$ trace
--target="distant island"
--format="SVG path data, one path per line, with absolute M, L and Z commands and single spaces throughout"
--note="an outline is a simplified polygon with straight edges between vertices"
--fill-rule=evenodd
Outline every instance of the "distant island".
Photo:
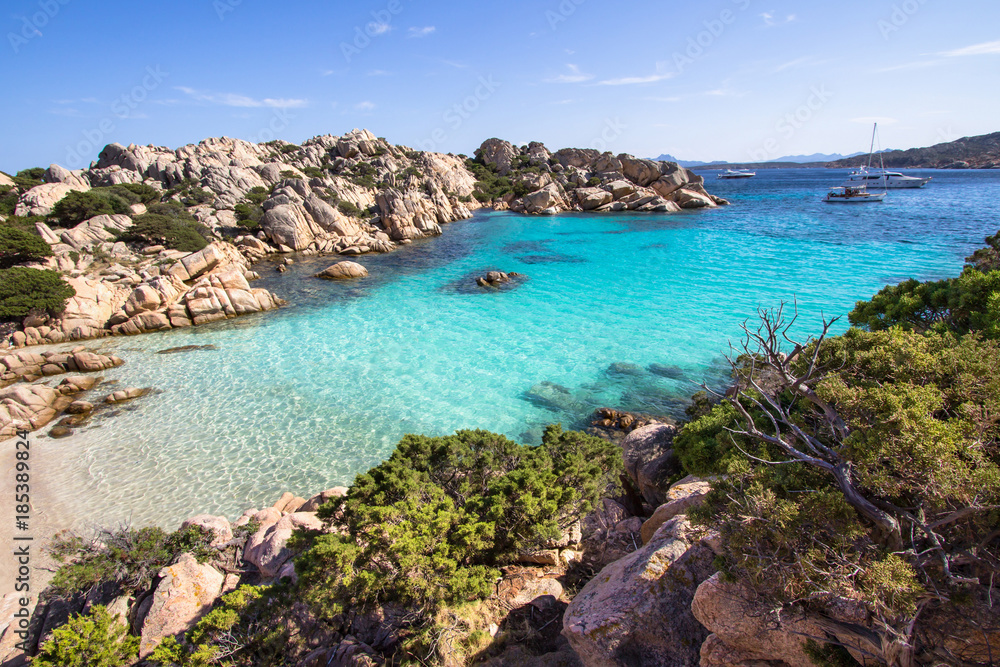
M 1000 131 L 989 134 L 962 138 L 955 141 L 937 144 L 929 147 L 900 150 L 887 150 L 880 153 L 886 168 L 988 169 L 1000 167 Z M 674 162 L 685 168 L 702 170 L 736 168 L 772 169 L 778 168 L 853 168 L 867 164 L 867 153 L 858 153 L 848 156 L 818 154 L 807 156 L 787 156 L 773 161 L 740 163 L 684 161 L 665 154 L 653 159 Z

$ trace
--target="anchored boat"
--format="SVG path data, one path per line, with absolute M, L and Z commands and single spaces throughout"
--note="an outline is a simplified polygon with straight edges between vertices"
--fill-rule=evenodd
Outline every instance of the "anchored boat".
M 887 171 L 883 169 L 870 169 L 866 167 L 862 167 L 850 173 L 844 185 L 848 187 L 854 187 L 863 184 L 867 187 L 872 187 L 884 189 L 907 189 L 922 188 L 932 180 L 931 176 L 926 178 L 909 176 L 899 172 Z
M 754 177 L 756 172 L 745 169 L 739 169 L 735 170 L 727 169 L 727 170 L 718 174 L 716 179 L 742 179 Z
M 883 186 L 881 193 L 870 193 L 867 189 L 867 180 L 863 180 L 856 185 L 852 184 L 831 188 L 822 201 L 829 203 L 858 203 L 879 202 L 884 200 L 887 194 L 885 183 L 886 179 L 881 179 Z M 877 129 L 877 123 L 874 124 L 868 164 L 865 171 L 870 171 L 874 148 Z M 880 154 L 881 173 L 885 173 L 881 152 Z

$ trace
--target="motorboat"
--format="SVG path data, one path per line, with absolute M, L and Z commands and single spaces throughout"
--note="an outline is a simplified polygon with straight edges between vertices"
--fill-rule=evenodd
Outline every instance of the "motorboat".
M 849 174 L 844 186 L 853 187 L 864 184 L 868 187 L 872 187 L 884 189 L 908 189 L 921 188 L 928 184 L 933 178 L 929 177 L 915 177 L 906 175 L 900 172 L 888 171 L 881 169 L 870 169 L 866 167 L 862 167 Z
M 824 202 L 833 203 L 855 203 L 878 202 L 883 201 L 886 196 L 887 192 L 875 193 L 870 193 L 864 185 L 853 187 L 836 187 L 832 188 L 823 199 Z
M 857 203 L 880 202 L 886 198 L 887 192 L 885 185 L 886 178 L 877 177 L 875 185 L 882 185 L 882 193 L 876 193 L 868 192 L 868 179 L 863 179 L 855 184 L 850 183 L 840 186 L 831 188 L 822 201 L 829 203 Z M 873 156 L 877 130 L 877 123 L 874 124 L 872 139 L 867 167 L 863 167 L 865 174 L 875 173 L 870 169 Z M 885 175 L 884 163 L 882 163 L 878 172 Z M 880 162 L 883 158 L 879 152 Z
M 745 169 L 736 169 L 738 170 L 727 169 L 726 171 L 720 172 L 717 176 L 718 179 L 741 179 L 750 178 L 756 176 L 756 172 Z

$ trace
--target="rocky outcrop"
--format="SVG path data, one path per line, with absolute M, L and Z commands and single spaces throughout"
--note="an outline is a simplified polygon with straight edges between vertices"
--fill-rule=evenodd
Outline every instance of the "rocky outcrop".
M 513 162 L 519 156 L 519 151 L 509 142 L 496 138 L 492 138 L 485 141 L 477 151 L 477 155 L 486 165 L 493 166 L 500 175 L 505 176 L 510 172 Z
M 43 384 L 29 384 L 22 382 L 0 389 L 0 440 L 13 437 L 18 430 L 37 430 L 49 423 L 74 402 L 73 396 L 91 389 L 97 384 L 98 378 L 83 376 L 72 376 L 64 379 L 54 387 Z M 90 372 L 121 365 L 122 361 L 116 357 L 105 357 L 84 351 L 71 354 L 47 352 L 46 356 L 36 355 L 23 350 L 2 358 L 0 368 L 6 368 L 5 381 L 30 380 L 35 377 L 36 370 L 43 375 L 55 375 L 70 369 L 74 372 Z
M 146 658 L 165 637 L 179 635 L 190 629 L 204 613 L 208 611 L 216 599 L 221 595 L 224 575 L 209 564 L 199 564 L 192 554 L 183 554 L 177 563 L 161 570 L 159 574 L 160 580 L 148 603 L 148 608 L 142 616 L 141 625 L 140 656 Z
M 627 154 L 614 155 L 589 149 L 563 149 L 551 154 L 542 144 L 535 142 L 522 149 L 500 139 L 490 139 L 477 150 L 478 159 L 518 184 L 529 188 L 531 192 L 520 199 L 509 196 L 493 203 L 495 209 L 534 214 L 552 214 L 564 211 L 616 212 L 625 211 L 669 213 L 688 208 L 709 208 L 728 203 L 705 192 L 702 177 L 673 163 L 639 159 Z M 525 159 L 531 167 L 523 170 Z
M 256 566 L 264 578 L 272 578 L 278 575 L 293 553 L 285 546 L 293 533 L 298 529 L 321 530 L 323 525 L 314 512 L 296 512 L 285 514 L 272 523 L 269 516 L 264 518 L 258 531 L 248 540 L 243 556 L 244 560 Z
M 402 241 L 442 234 L 440 225 L 471 217 L 471 212 L 462 204 L 445 196 L 441 189 L 433 190 L 430 196 L 425 193 L 410 191 L 404 192 L 391 188 L 379 192 L 376 201 L 383 224 L 390 238 L 395 241 Z
M 642 665 L 653 667 L 696 667 L 700 662 L 699 648 L 708 633 L 690 612 L 691 602 L 699 585 L 713 574 L 713 552 L 703 545 L 684 517 L 680 515 L 663 525 L 643 548 L 603 568 L 575 597 L 565 612 L 563 632 L 586 667 L 601 667 Z

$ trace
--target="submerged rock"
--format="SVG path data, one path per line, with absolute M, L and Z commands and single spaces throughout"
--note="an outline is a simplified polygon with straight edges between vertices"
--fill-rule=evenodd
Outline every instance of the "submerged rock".
M 332 280 L 347 280 L 367 277 L 369 274 L 367 269 L 360 264 L 350 261 L 342 261 L 331 266 L 316 275 L 316 277 Z
M 204 351 L 215 350 L 219 349 L 215 345 L 209 344 L 204 345 L 190 345 L 170 348 L 159 351 L 155 353 L 160 355 L 182 353 L 194 351 Z

